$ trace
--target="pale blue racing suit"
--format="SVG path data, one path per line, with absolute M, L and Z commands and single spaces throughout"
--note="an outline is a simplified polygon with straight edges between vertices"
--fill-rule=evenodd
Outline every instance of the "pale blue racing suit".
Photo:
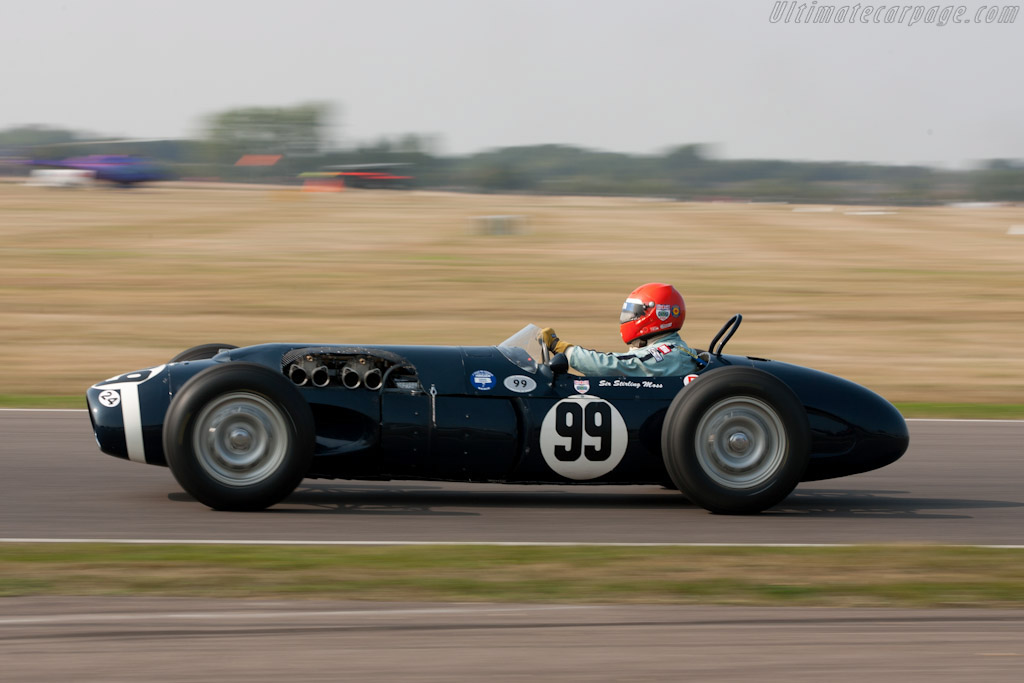
M 643 347 L 631 347 L 623 354 L 598 352 L 572 345 L 565 353 L 571 367 L 586 376 L 633 376 L 637 377 L 650 376 L 684 376 L 694 372 L 705 365 L 697 358 L 697 354 L 682 340 L 678 333 L 672 332 L 665 335 L 654 337 Z

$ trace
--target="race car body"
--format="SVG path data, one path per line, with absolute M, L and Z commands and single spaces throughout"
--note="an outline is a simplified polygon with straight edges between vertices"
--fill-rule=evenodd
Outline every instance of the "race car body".
M 102 452 L 139 462 L 169 466 L 183 488 L 203 503 L 219 509 L 260 509 L 282 500 L 303 478 L 406 479 L 518 483 L 661 484 L 677 486 L 687 497 L 710 510 L 725 513 L 755 513 L 778 503 L 801 481 L 838 477 L 872 470 L 896 461 L 909 445 L 906 424 L 897 410 L 881 397 L 856 384 L 828 374 L 781 362 L 721 353 L 741 319 L 735 315 L 716 353 L 702 353 L 704 368 L 684 378 L 581 377 L 567 373 L 563 357 L 549 359 L 537 340 L 538 328 L 530 325 L 497 346 L 476 347 L 268 344 L 239 348 L 213 344 L 188 350 L 164 365 L 111 378 L 88 389 L 87 399 L 95 435 Z

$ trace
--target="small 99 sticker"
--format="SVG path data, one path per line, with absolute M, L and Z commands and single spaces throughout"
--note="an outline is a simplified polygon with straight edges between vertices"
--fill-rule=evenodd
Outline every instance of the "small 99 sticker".
M 509 390 L 516 393 L 528 393 L 536 389 L 537 385 L 536 381 L 532 378 L 524 375 L 512 375 L 504 379 L 503 385 Z

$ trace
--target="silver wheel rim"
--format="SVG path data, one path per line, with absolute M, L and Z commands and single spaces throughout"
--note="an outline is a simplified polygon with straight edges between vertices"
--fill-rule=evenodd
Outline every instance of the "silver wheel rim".
M 746 490 L 758 487 L 774 477 L 782 465 L 788 446 L 786 431 L 779 416 L 770 405 L 754 397 L 742 396 L 725 399 L 714 404 L 705 412 L 698 425 L 695 438 L 697 460 L 703 470 L 715 483 L 730 489 Z
M 280 468 L 286 457 L 288 442 L 288 422 L 282 411 L 264 397 L 248 392 L 236 392 L 217 397 L 205 406 L 197 417 L 193 434 L 193 446 L 200 465 L 207 474 L 220 483 L 236 487 L 253 485 L 270 477 Z

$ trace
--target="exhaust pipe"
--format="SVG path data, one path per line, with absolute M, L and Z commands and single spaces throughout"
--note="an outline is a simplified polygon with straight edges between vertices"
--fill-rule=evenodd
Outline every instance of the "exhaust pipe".
M 359 387 L 361 383 L 360 373 L 348 365 L 342 368 L 341 379 L 343 386 L 349 389 L 354 389 Z
M 327 367 L 323 365 L 319 365 L 313 370 L 310 377 L 313 384 L 318 387 L 326 387 L 330 381 L 330 375 Z
M 366 372 L 363 378 L 363 382 L 366 388 L 372 391 L 380 390 L 382 383 L 382 374 L 379 368 L 373 368 Z
M 304 367 L 298 363 L 294 363 L 289 370 L 289 377 L 294 384 L 298 386 L 304 386 L 309 379 L 308 375 Z
M 341 370 L 341 384 L 349 389 L 355 389 L 363 386 L 369 390 L 374 391 L 381 389 L 383 382 L 383 376 L 381 370 L 368 364 L 364 358 L 356 360 L 350 360 Z

